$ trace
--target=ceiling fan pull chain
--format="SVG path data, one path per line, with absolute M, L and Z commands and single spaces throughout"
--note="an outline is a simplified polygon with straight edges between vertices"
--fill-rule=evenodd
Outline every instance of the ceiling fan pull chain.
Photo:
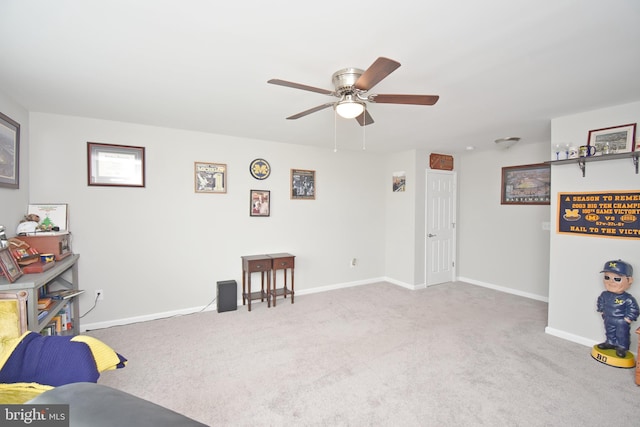
M 366 107 L 365 108 L 363 114 L 364 114 L 363 119 L 363 124 L 362 128 L 363 132 L 363 144 L 362 149 L 363 151 L 366 150 L 366 133 L 365 135 L 366 129 Z
M 334 153 L 337 152 L 337 114 L 334 110 L 334 149 Z

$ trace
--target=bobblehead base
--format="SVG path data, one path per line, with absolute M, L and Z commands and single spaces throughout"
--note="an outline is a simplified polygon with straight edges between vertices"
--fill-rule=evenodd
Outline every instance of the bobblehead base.
M 627 351 L 625 357 L 621 358 L 616 355 L 615 349 L 601 349 L 594 345 L 592 349 L 591 356 L 596 360 L 600 362 L 614 367 L 623 368 L 631 368 L 635 367 L 635 359 L 633 354 L 629 351 Z

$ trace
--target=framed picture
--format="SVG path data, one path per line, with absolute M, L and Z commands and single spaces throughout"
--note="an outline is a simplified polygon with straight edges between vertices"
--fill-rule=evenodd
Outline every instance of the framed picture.
M 63 232 L 68 230 L 69 227 L 68 204 L 29 204 L 27 212 L 29 214 L 34 214 L 38 215 L 40 219 L 39 226 L 39 230 L 44 231 L 59 231 Z
M 398 172 L 394 172 L 392 175 L 392 191 L 395 192 L 404 192 L 406 187 L 406 174 L 403 170 Z
M 227 193 L 227 164 L 212 163 L 194 162 L 194 169 L 195 193 Z
M 315 200 L 316 188 L 315 171 L 311 170 L 307 170 L 291 169 L 291 199 L 298 199 Z
M 270 176 L 271 170 L 270 164 L 264 159 L 259 158 L 253 160 L 250 164 L 249 169 L 252 177 L 258 180 L 262 180 L 266 179 Z
M 550 187 L 551 173 L 550 164 L 540 163 L 534 164 L 502 168 L 501 195 L 501 204 L 524 205 L 550 205 Z
M 23 273 L 19 266 L 7 247 L 0 249 L 0 269 L 3 273 L 10 283 L 12 283 L 20 277 L 21 277 Z
M 19 162 L 20 140 L 20 125 L 16 122 L 0 112 L 0 187 L 19 189 Z
M 88 186 L 94 186 L 145 187 L 145 147 L 140 147 L 87 142 L 88 166 Z
M 632 152 L 635 150 L 635 143 L 636 123 L 593 130 L 589 131 L 588 141 L 588 145 L 597 147 L 595 152 L 609 154 Z
M 268 217 L 270 214 L 270 191 L 266 190 L 250 190 L 250 216 L 257 216 Z

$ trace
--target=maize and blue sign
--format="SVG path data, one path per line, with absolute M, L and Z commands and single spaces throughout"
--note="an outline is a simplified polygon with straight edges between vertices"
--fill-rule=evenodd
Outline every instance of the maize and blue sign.
M 616 191 L 609 192 L 558 193 L 558 233 L 572 233 L 583 234 L 600 237 L 609 237 L 631 239 L 640 239 L 640 191 Z

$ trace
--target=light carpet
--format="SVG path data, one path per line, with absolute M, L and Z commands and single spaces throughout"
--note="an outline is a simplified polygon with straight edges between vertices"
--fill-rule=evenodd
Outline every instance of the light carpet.
M 275 308 L 254 300 L 251 313 L 241 306 L 234 312 L 206 312 L 86 332 L 107 343 L 130 360 L 126 369 L 104 373 L 99 382 L 160 404 L 211 426 L 555 426 L 638 425 L 640 418 L 640 389 L 634 382 L 635 370 L 609 367 L 590 358 L 590 348 L 545 334 L 547 303 L 458 282 L 412 291 L 385 282 L 296 297 L 294 305 L 280 297 Z

